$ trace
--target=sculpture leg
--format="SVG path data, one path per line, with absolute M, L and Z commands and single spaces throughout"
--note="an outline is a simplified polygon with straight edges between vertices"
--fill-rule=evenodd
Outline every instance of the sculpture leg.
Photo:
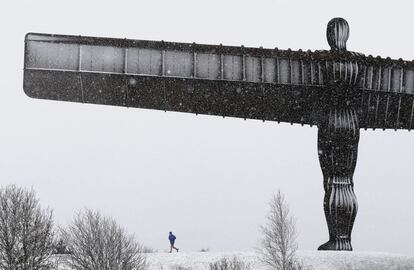
M 324 187 L 325 191 L 324 204 L 324 209 L 329 231 L 329 241 L 318 248 L 318 250 L 352 250 L 351 239 L 351 234 L 358 207 L 356 197 L 353 190 L 353 174 L 356 166 L 359 135 L 358 119 L 355 110 L 348 108 L 343 109 L 331 109 L 325 122 L 319 125 L 318 134 L 318 149 L 319 159 L 324 178 Z

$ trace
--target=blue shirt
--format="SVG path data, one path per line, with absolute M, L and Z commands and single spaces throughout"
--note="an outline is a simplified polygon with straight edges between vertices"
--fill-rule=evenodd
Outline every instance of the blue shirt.
M 174 243 L 174 242 L 176 238 L 173 234 L 169 234 L 168 240 L 169 238 L 170 243 Z

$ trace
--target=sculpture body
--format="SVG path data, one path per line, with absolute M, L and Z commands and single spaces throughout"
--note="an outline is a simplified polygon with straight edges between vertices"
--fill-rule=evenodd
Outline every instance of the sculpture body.
M 318 150 L 319 158 L 324 178 L 323 183 L 325 192 L 324 203 L 324 209 L 329 232 L 329 241 L 318 248 L 321 250 L 352 250 L 351 241 L 351 233 L 358 208 L 357 201 L 353 188 L 353 174 L 356 166 L 359 137 L 359 133 L 358 122 L 355 110 L 347 106 L 339 106 L 335 108 L 330 108 L 326 121 L 318 126 Z
M 358 207 L 357 201 L 354 191 L 353 176 L 356 165 L 359 139 L 360 134 L 357 111 L 353 103 L 354 89 L 360 81 L 360 72 L 363 68 L 359 61 L 354 59 L 354 54 L 346 51 L 346 44 L 349 34 L 349 29 L 346 21 L 336 17 L 328 23 L 327 38 L 333 53 L 341 56 L 347 60 L 342 61 L 332 60 L 325 63 L 324 67 L 325 76 L 328 81 L 325 95 L 322 104 L 321 120 L 318 124 L 318 155 L 324 178 L 323 183 L 325 192 L 324 201 L 324 210 L 329 232 L 329 241 L 319 247 L 319 250 L 352 250 L 351 239 L 351 234 Z

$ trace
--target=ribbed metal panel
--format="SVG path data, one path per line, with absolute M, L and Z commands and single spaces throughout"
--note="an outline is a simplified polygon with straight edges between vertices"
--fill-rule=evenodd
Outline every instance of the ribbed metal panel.
M 26 35 L 24 90 L 29 96 L 37 98 L 177 111 L 247 118 L 313 125 L 319 122 L 317 110 L 321 107 L 320 101 L 325 92 L 328 80 L 324 77 L 328 69 L 334 68 L 332 75 L 356 81 L 356 77 L 346 73 L 358 71 L 361 75 L 352 102 L 356 102 L 361 128 L 379 128 L 412 129 L 412 101 L 414 97 L 414 68 L 411 62 L 355 55 L 347 65 L 348 59 L 335 58 L 329 51 L 308 52 L 285 50 L 207 45 L 151 41 L 37 34 Z

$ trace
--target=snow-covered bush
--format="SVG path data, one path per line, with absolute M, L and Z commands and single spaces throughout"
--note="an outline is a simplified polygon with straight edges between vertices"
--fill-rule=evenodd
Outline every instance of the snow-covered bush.
M 193 270 L 191 267 L 187 267 L 179 265 L 175 265 L 170 268 L 172 270 Z
M 218 261 L 209 264 L 209 270 L 249 270 L 251 269 L 250 265 L 244 262 L 235 256 L 234 257 L 230 259 L 231 258 L 224 257 Z
M 39 270 L 48 269 L 50 266 L 50 257 L 53 252 L 53 220 L 52 211 L 48 209 L 44 210 L 40 207 L 39 202 L 33 190 L 29 191 L 12 185 L 0 189 L 0 269 Z
M 129 270 L 143 270 L 146 266 L 146 259 L 145 255 L 142 251 L 142 247 L 135 239 L 132 235 L 128 235 L 112 218 L 102 216 L 99 212 L 88 210 L 77 213 L 68 228 L 62 230 L 62 238 L 67 245 L 70 252 L 68 256 L 67 265 L 73 270 L 112 270 L 116 269 Z
M 142 249 L 142 253 L 157 253 L 158 251 L 158 250 L 148 246 L 143 246 Z

